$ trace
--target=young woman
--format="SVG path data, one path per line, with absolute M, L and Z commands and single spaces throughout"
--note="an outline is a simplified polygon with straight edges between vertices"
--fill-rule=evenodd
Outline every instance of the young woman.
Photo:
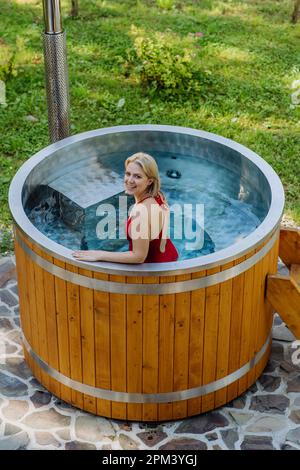
M 128 195 L 132 195 L 135 199 L 135 204 L 127 221 L 126 228 L 126 232 L 129 243 L 129 251 L 125 252 L 114 252 L 99 250 L 76 251 L 72 254 L 75 259 L 86 261 L 102 261 L 122 263 L 148 263 L 177 261 L 178 257 L 177 251 L 171 240 L 167 237 L 169 218 L 169 208 L 166 200 L 160 189 L 160 179 L 157 164 L 153 157 L 145 153 L 139 152 L 129 157 L 125 162 L 125 173 L 124 180 L 125 190 Z

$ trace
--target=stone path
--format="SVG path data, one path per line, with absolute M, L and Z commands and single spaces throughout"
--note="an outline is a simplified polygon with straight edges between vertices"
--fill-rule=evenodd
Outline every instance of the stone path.
M 7 449 L 142 449 L 150 450 L 161 449 L 205 450 L 234 449 L 271 449 L 300 450 L 300 365 L 294 365 L 291 356 L 296 352 L 292 347 L 294 338 L 276 314 L 274 321 L 272 354 L 264 373 L 252 388 L 229 404 L 212 412 L 206 413 L 190 419 L 160 424 L 129 423 L 97 417 L 79 410 L 63 402 L 48 392 L 33 378 L 29 369 L 24 361 L 20 338 L 18 295 L 13 256 L 0 259 L 0 450 Z

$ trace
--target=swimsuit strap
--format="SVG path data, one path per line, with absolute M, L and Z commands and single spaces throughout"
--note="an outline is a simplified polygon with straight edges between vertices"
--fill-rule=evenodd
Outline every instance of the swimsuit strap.
M 158 194 L 155 198 L 156 201 L 160 206 L 165 204 L 165 202 L 162 198 L 160 194 Z

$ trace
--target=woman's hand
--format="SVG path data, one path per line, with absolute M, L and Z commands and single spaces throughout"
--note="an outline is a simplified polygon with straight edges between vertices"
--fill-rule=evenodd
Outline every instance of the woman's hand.
M 85 251 L 76 251 L 72 253 L 72 256 L 78 260 L 87 261 L 100 261 L 101 259 L 101 255 L 102 251 L 100 250 L 87 250 Z
M 137 263 L 143 263 L 147 255 L 149 248 L 149 240 L 137 239 L 139 240 L 133 240 L 133 250 L 125 252 L 113 252 L 101 250 L 94 250 L 76 251 L 71 254 L 75 259 L 85 261 L 100 261 L 122 263 L 136 264 Z

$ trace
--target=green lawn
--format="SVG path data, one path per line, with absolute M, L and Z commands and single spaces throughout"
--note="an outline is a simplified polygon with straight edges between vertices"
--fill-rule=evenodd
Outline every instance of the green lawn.
M 194 0 L 174 1 L 174 8 L 167 10 L 158 6 L 156 0 L 79 0 L 81 14 L 76 20 L 69 17 L 70 1 L 63 0 L 63 22 L 67 37 L 70 84 L 72 133 L 113 125 L 147 123 L 180 125 L 210 131 L 240 142 L 255 151 L 271 164 L 283 181 L 286 194 L 286 214 L 300 225 L 300 106 L 291 106 L 292 83 L 300 78 L 300 24 L 292 26 L 290 19 L 293 6 L 293 0 Z M 48 136 L 41 32 L 43 28 L 42 0 L 0 0 L 0 55 L 4 50 L 15 53 L 12 73 L 6 78 L 7 107 L 0 106 L 1 145 L 0 150 L 0 228 L 4 236 L 1 247 L 2 254 L 10 247 L 11 220 L 7 202 L 7 196 L 10 180 L 23 162 L 48 143 Z M 197 38 L 197 51 L 194 59 L 199 69 L 200 91 L 173 98 L 149 91 L 140 83 L 139 74 L 132 69 L 128 72 L 123 65 L 128 53 L 133 47 L 132 25 L 147 33 L 156 31 L 173 37 L 177 42 L 185 40 L 189 33 L 202 32 L 205 36 Z M 126 104 L 118 109 L 117 104 L 122 97 Z M 28 115 L 38 118 L 36 122 L 25 120 Z

